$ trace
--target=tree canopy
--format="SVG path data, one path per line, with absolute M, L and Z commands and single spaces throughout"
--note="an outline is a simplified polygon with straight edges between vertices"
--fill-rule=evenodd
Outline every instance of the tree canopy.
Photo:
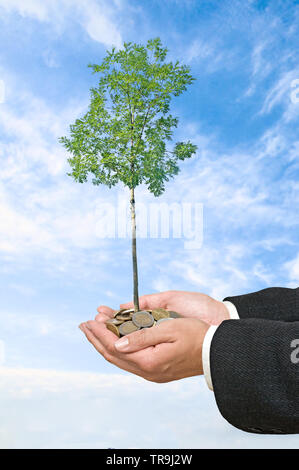
M 69 159 L 71 170 L 69 175 L 79 182 L 86 182 L 90 173 L 94 185 L 104 184 L 111 187 L 120 182 L 131 189 L 143 183 L 147 186 L 150 192 L 157 196 L 163 193 L 167 181 L 179 172 L 179 161 L 189 158 L 196 152 L 197 146 L 189 142 L 176 142 L 171 150 L 166 144 L 172 140 L 173 133 L 178 124 L 178 118 L 170 114 L 170 103 L 173 96 L 180 96 L 195 79 L 191 76 L 189 67 L 178 62 L 166 62 L 167 48 L 163 47 L 159 38 L 148 40 L 146 46 L 128 42 L 124 43 L 123 48 L 119 50 L 113 49 L 109 51 L 100 64 L 89 65 L 95 74 L 99 74 L 99 81 L 96 87 L 91 88 L 91 99 L 87 113 L 70 126 L 70 137 L 61 137 L 60 141 L 72 155 Z

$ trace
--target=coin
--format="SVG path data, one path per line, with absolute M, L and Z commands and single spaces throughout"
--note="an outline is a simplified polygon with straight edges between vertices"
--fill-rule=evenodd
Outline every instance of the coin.
M 179 312 L 172 311 L 168 311 L 169 313 L 170 318 L 180 318 L 183 316 L 178 313 Z
M 168 311 L 162 308 L 159 308 L 152 310 L 152 315 L 154 318 L 154 319 L 158 321 L 159 320 L 163 318 L 168 318 L 170 315 Z
M 122 335 L 126 335 L 138 330 L 140 328 L 134 324 L 132 320 L 131 322 L 130 320 L 123 323 L 119 326 L 119 333 Z
M 154 322 L 154 318 L 153 315 L 146 311 L 137 311 L 139 312 L 135 312 L 132 316 L 132 320 L 134 324 L 140 328 L 145 328 L 150 327 L 152 326 Z
M 114 317 L 115 317 L 119 314 L 125 311 L 125 309 L 118 309 L 120 310 L 116 310 L 114 313 Z
M 111 323 L 106 323 L 106 327 L 115 334 L 119 337 L 120 337 L 120 334 L 118 328 L 115 324 Z
M 113 324 L 117 326 L 123 323 L 123 321 L 121 320 L 116 319 L 118 318 L 112 318 L 108 320 L 107 319 L 106 324 L 110 323 L 108 324 Z
M 131 320 L 132 316 L 132 314 L 130 313 L 126 314 L 123 312 L 118 314 L 117 314 L 115 318 L 118 320 L 123 321 Z
M 163 322 L 166 321 L 175 319 L 170 317 L 168 318 L 163 318 L 159 319 L 156 323 L 156 325 L 158 325 Z
M 129 314 L 134 313 L 135 310 L 133 308 L 131 309 L 123 310 L 122 312 L 118 312 L 124 314 Z

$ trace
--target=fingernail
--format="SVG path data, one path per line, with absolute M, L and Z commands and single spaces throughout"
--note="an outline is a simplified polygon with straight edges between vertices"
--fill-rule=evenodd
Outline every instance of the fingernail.
M 121 350 L 125 349 L 128 345 L 129 344 L 129 340 L 126 338 L 122 338 L 118 340 L 115 343 L 115 347 L 117 350 Z

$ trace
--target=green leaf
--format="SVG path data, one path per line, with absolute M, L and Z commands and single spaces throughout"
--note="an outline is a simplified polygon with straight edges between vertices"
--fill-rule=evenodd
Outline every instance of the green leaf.
M 86 182 L 90 175 L 93 185 L 104 184 L 111 187 L 120 182 L 132 189 L 143 183 L 157 197 L 165 191 L 165 183 L 179 172 L 178 161 L 191 157 L 196 153 L 197 147 L 189 141 L 176 143 L 172 151 L 166 148 L 166 143 L 171 142 L 174 130 L 180 121 L 169 113 L 172 98 L 183 93 L 195 79 L 191 75 L 189 67 L 178 62 L 166 62 L 168 50 L 162 44 L 159 37 L 147 41 L 146 45 L 125 42 L 122 49 L 117 50 L 113 47 L 106 55 L 100 64 L 89 64 L 92 72 L 99 75 L 98 85 L 90 89 L 90 102 L 87 112 L 78 118 L 70 127 L 69 137 L 60 137 L 60 142 L 70 154 L 69 162 L 71 170 L 68 174 L 80 183 Z

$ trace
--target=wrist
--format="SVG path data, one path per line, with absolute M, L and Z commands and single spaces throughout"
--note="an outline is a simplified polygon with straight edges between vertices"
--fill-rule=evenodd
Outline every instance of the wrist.
M 210 324 L 215 325 L 219 325 L 223 322 L 222 321 L 230 319 L 230 313 L 227 307 L 223 302 L 215 300 L 216 304 L 215 305 L 215 316 L 214 321 Z
M 230 313 L 229 309 L 228 309 L 226 304 L 220 301 L 220 303 L 219 301 L 221 307 L 219 307 L 221 310 L 221 315 L 222 321 L 230 319 Z

